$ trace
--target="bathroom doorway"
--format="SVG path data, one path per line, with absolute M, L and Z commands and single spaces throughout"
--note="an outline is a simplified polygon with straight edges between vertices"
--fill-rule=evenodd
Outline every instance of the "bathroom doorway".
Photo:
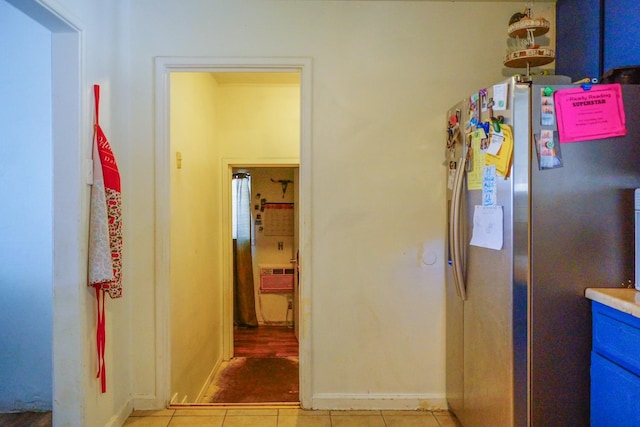
M 169 403 L 173 405 L 203 403 L 214 378 L 234 355 L 233 288 L 231 222 L 231 177 L 234 167 L 295 168 L 295 176 L 299 178 L 298 167 L 303 165 L 301 157 L 301 72 L 298 68 L 267 70 L 263 69 L 239 71 L 237 67 L 227 70 L 223 67 L 207 71 L 198 70 L 167 73 L 168 82 L 167 93 L 169 144 L 167 156 L 169 169 L 168 183 L 170 195 L 168 202 L 170 206 L 168 292 L 170 318 L 168 347 L 171 355 L 168 370 Z M 293 332 L 299 328 L 292 312 L 298 307 L 297 301 L 280 295 L 274 309 L 272 300 L 265 304 L 261 316 L 267 316 L 284 302 L 282 314 L 290 318 L 282 324 Z M 278 197 L 299 194 L 298 182 L 284 190 L 280 182 L 283 177 L 271 176 L 268 183 L 278 188 Z M 289 253 L 286 262 L 292 259 Z

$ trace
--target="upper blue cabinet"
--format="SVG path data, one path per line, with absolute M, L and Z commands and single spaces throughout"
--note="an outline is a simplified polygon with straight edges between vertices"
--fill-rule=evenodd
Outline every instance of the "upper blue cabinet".
M 601 49 L 601 40 L 600 36 L 602 29 L 600 12 L 601 8 L 601 0 L 558 0 L 556 4 L 556 74 L 570 76 L 574 81 L 587 77 L 601 77 L 600 63 Z
M 600 78 L 605 71 L 613 68 L 640 64 L 640 10 L 637 0 L 557 0 L 556 7 L 556 73 L 569 76 L 574 80 L 590 77 Z
M 604 5 L 604 71 L 618 67 L 636 65 L 640 65 L 640 8 L 637 0 L 605 0 Z

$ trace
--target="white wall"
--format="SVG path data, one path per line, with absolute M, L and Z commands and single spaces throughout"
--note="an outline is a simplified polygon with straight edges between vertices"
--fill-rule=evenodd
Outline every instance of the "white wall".
M 49 133 L 53 129 L 53 150 L 48 153 L 49 194 L 53 191 L 47 214 L 53 226 L 53 269 L 49 268 L 49 292 L 53 291 L 53 377 L 53 416 L 55 425 L 120 425 L 129 412 L 131 391 L 129 351 L 129 301 L 107 301 L 107 394 L 101 394 L 96 374 L 95 322 L 95 295 L 86 285 L 88 198 L 89 188 L 86 184 L 85 159 L 89 158 L 92 132 L 92 84 L 102 84 L 101 123 L 109 138 L 119 164 L 124 183 L 128 181 L 126 145 L 122 144 L 126 132 L 127 103 L 123 97 L 127 92 L 126 69 L 119 57 L 115 53 L 126 44 L 127 20 L 118 3 L 78 0 L 10 0 L 1 4 L 13 4 L 48 30 L 51 56 L 47 57 L 49 86 L 49 117 L 43 114 L 38 123 L 48 123 Z M 2 81 L 14 67 L 10 54 L 5 59 L 10 63 L 2 68 Z M 16 167 L 29 169 L 34 159 L 16 159 Z M 16 357 L 29 359 L 30 348 L 21 348 Z M 125 202 L 124 212 L 126 233 L 129 208 Z M 14 37 L 5 40 L 17 48 L 18 39 Z M 123 101 L 117 109 L 113 109 L 113 98 Z M 39 370 L 42 366 L 34 365 L 33 369 Z M 51 364 L 51 350 L 47 361 Z M 125 265 L 125 278 L 129 266 Z
M 217 117 L 217 83 L 209 73 L 172 73 L 171 78 L 171 151 L 173 155 L 171 163 L 171 392 L 177 402 L 197 402 L 202 389 L 208 385 L 207 380 L 222 359 L 222 292 L 220 256 L 220 224 L 221 210 L 219 160 L 219 144 L 215 136 Z M 182 167 L 178 170 L 176 152 L 182 156 Z
M 0 66 L 4 71 L 0 82 L 0 179 L 0 254 L 0 354 L 0 412 L 24 410 L 52 410 L 52 313 L 53 307 L 52 284 L 52 181 L 51 88 L 51 36 L 49 31 L 4 1 L 0 1 Z
M 153 235 L 147 221 L 153 214 L 153 101 L 152 62 L 155 56 L 280 57 L 311 57 L 313 62 L 312 140 L 312 254 L 303 263 L 311 268 L 311 339 L 313 351 L 312 406 L 376 406 L 385 404 L 381 398 L 421 405 L 442 404 L 444 393 L 443 254 L 444 224 L 444 179 L 443 166 L 445 109 L 458 99 L 517 70 L 503 70 L 502 63 L 507 41 L 506 27 L 511 14 L 522 9 L 522 3 L 408 2 L 390 1 L 360 2 L 252 1 L 242 2 L 208 1 L 176 2 L 152 0 L 137 0 L 131 3 L 132 32 L 130 49 L 132 89 L 131 112 L 131 162 L 137 165 L 130 188 L 136 209 L 130 225 L 141 238 L 132 244 L 129 262 L 135 265 L 136 301 L 141 308 L 134 314 L 134 381 L 138 393 L 154 393 L 154 340 L 138 338 L 154 328 L 154 306 L 143 302 L 153 293 Z M 554 22 L 552 3 L 536 4 L 537 12 Z

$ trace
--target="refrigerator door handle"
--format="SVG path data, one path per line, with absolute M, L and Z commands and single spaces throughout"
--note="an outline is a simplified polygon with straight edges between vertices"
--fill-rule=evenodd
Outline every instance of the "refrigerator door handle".
M 449 241 L 451 256 L 451 263 L 453 271 L 453 280 L 456 292 L 459 298 L 462 298 L 458 281 L 458 278 L 455 271 L 456 266 L 455 253 L 457 249 L 455 241 L 454 230 L 454 222 L 456 218 L 455 212 L 457 211 L 457 200 L 458 200 L 456 192 L 457 187 L 458 177 L 460 173 L 460 169 L 456 169 L 456 171 L 453 182 L 452 195 L 449 216 L 449 231 Z
M 456 173 L 452 195 L 452 202 L 450 216 L 450 238 L 452 254 L 452 261 L 454 281 L 456 287 L 456 291 L 458 295 L 462 300 L 466 300 L 466 287 L 462 265 L 461 253 L 462 247 L 462 242 L 460 230 L 460 218 L 462 190 L 466 165 L 466 155 L 462 155 Z

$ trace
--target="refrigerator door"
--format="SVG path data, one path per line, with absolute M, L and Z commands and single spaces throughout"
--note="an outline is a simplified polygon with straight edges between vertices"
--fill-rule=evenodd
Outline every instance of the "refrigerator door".
M 504 221 L 502 250 L 497 250 L 468 245 L 466 277 L 467 289 L 467 299 L 464 303 L 464 412 L 461 420 L 466 427 L 513 426 L 513 320 L 512 313 L 513 301 L 512 288 L 513 254 L 512 229 L 513 179 L 496 178 L 497 204 L 502 206 Z M 504 123 L 512 126 L 514 131 L 514 151 L 518 149 L 517 132 L 517 123 L 513 123 L 512 112 L 520 108 L 516 98 L 514 79 L 502 83 L 507 87 L 507 110 L 495 110 L 494 115 L 503 115 Z M 473 233 L 473 218 L 475 206 L 482 205 L 482 189 L 467 189 L 465 196 L 467 234 L 470 240 Z M 480 121 L 484 122 L 490 119 L 488 112 L 480 112 Z M 490 86 L 487 90 L 489 99 L 495 96 Z M 474 169 L 483 167 L 474 162 Z M 522 106 L 527 109 L 528 101 Z M 480 154 L 476 151 L 474 157 Z
M 561 145 L 563 168 L 538 170 L 535 148 L 530 152 L 534 162 L 531 175 L 531 274 L 530 282 L 531 314 L 531 426 L 589 425 L 589 376 L 591 327 L 590 304 L 584 297 L 585 287 L 615 287 L 634 279 L 634 189 L 640 186 L 640 121 L 636 120 L 640 105 L 640 85 L 622 85 L 627 122 L 627 136 Z M 540 87 L 533 86 L 533 133 L 540 132 Z
M 482 190 L 475 185 L 470 190 L 466 175 L 460 204 L 462 227 L 460 233 L 466 253 L 462 262 L 466 287 L 466 300 L 462 301 L 455 291 L 453 274 L 455 266 L 447 266 L 447 396 L 451 408 L 465 427 L 512 426 L 514 417 L 513 344 L 513 304 L 512 281 L 513 261 L 512 227 L 513 179 L 497 178 L 497 197 L 504 214 L 503 247 L 500 251 L 469 245 L 473 230 L 473 218 L 475 206 L 482 205 Z M 507 110 L 495 111 L 496 115 L 504 116 L 506 124 L 513 125 L 513 112 L 516 101 L 514 79 L 503 83 L 507 88 Z M 474 154 L 470 160 L 470 174 L 481 173 L 480 164 L 474 161 L 480 156 L 479 147 L 470 147 Z M 528 86 L 522 102 L 525 116 L 528 114 Z M 463 106 L 461 129 L 468 118 L 468 103 Z M 488 112 L 480 112 L 480 121 L 489 121 Z M 528 142 L 528 120 L 525 120 L 523 133 Z M 493 96 L 492 88 L 488 88 L 488 98 Z M 466 145 L 468 141 L 461 141 L 460 145 Z M 454 201 L 448 206 L 455 207 Z

